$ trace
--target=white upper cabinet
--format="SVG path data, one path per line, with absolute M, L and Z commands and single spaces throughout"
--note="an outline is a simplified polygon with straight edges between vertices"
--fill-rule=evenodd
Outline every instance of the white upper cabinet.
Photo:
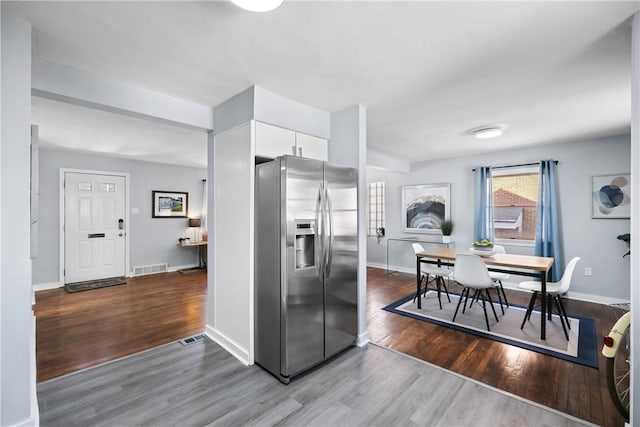
M 259 157 L 274 158 L 286 154 L 293 155 L 295 151 L 296 139 L 295 132 L 290 130 L 255 121 L 255 155 Z
M 303 157 L 327 161 L 328 159 L 328 144 L 327 140 L 317 137 L 300 133 L 296 133 L 296 155 Z
M 328 141 L 324 139 L 256 121 L 255 124 L 255 153 L 256 157 L 273 158 L 283 155 L 293 155 L 321 160 L 328 160 Z

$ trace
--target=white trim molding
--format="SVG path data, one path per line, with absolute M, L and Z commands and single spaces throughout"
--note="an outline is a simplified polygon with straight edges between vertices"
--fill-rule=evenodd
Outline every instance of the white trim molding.
M 21 422 L 14 424 L 8 427 L 39 427 L 39 420 L 32 416 L 29 418 L 21 421 Z
M 59 288 L 64 286 L 63 282 L 58 281 L 56 282 L 51 282 L 35 284 L 33 286 L 33 291 L 36 292 L 46 290 Z
M 210 325 L 206 325 L 205 330 L 205 334 L 213 341 L 222 347 L 242 363 L 248 366 L 254 364 L 249 362 L 249 352 L 217 330 Z
M 209 130 L 213 129 L 213 108 L 120 81 L 108 78 L 86 71 L 61 64 L 34 57 L 32 63 L 32 95 L 40 97 L 129 116 L 190 128 Z
M 200 266 L 197 264 L 184 264 L 186 265 L 172 266 L 168 267 L 167 272 L 176 272 L 180 270 L 184 270 L 194 268 L 196 268 Z
M 359 334 L 356 341 L 356 345 L 359 347 L 363 347 L 369 343 L 370 341 L 368 331 L 364 331 L 366 332 Z

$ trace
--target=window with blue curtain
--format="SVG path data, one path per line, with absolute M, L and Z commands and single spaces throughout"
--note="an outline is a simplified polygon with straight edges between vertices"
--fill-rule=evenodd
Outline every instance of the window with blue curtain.
M 492 183 L 494 214 L 494 229 L 496 241 L 507 240 L 512 242 L 529 243 L 534 246 L 539 190 L 539 163 L 534 165 L 521 165 L 493 168 L 492 173 Z
M 484 239 L 494 242 L 493 205 L 492 178 L 492 172 L 491 167 L 485 166 L 475 168 L 475 173 L 474 181 L 475 189 L 474 194 L 475 198 L 474 203 L 475 208 L 474 217 L 474 241 L 480 241 Z
M 551 280 L 555 282 L 559 281 L 562 276 L 564 269 L 564 260 L 562 246 L 563 245 L 562 238 L 558 189 L 557 168 L 556 161 L 552 160 L 544 160 L 540 162 L 540 182 L 537 215 L 535 246 L 535 256 L 553 257 L 554 261 Z

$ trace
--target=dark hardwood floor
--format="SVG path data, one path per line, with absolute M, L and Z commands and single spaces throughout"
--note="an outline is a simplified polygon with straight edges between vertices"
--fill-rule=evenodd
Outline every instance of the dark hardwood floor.
M 207 273 L 167 273 L 126 279 L 128 284 L 68 294 L 62 288 L 36 292 L 36 303 L 34 307 L 36 319 L 36 350 L 37 382 L 42 381 L 138 352 L 202 332 L 205 327 Z
M 185 274 L 169 273 L 128 279 L 126 285 L 68 294 L 61 289 L 36 292 L 37 377 L 39 382 L 144 350 L 201 332 L 205 326 L 206 273 Z M 552 408 L 603 426 L 623 426 L 624 422 L 614 408 L 607 391 L 604 372 L 605 360 L 600 355 L 598 370 L 384 311 L 382 307 L 415 291 L 415 275 L 399 273 L 389 277 L 384 270 L 368 268 L 367 310 L 369 335 L 372 341 Z M 618 315 L 610 307 L 578 301 L 568 301 L 566 307 L 569 313 L 595 318 L 598 337 L 606 334 Z M 529 294 L 507 290 L 509 301 L 525 305 L 528 301 Z
M 608 393 L 604 368 L 606 364 L 605 358 L 599 354 L 599 369 L 594 369 L 534 352 L 385 311 L 383 307 L 415 291 L 415 275 L 399 273 L 390 276 L 382 269 L 368 268 L 367 308 L 368 328 L 371 341 L 394 349 L 514 394 L 602 426 L 624 426 L 624 421 L 615 409 Z M 598 341 L 607 333 L 619 315 L 614 308 L 602 305 L 572 300 L 565 304 L 568 314 L 595 318 Z M 506 289 L 509 302 L 526 305 L 531 294 Z

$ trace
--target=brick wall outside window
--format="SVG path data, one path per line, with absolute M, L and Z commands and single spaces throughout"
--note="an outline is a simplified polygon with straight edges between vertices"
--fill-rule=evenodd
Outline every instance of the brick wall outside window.
M 522 228 L 516 230 L 496 228 L 495 231 L 496 238 L 501 239 L 510 239 L 535 240 L 535 231 L 537 211 L 537 203 L 539 187 L 539 173 L 528 173 L 526 174 L 503 175 L 493 177 L 492 181 L 494 201 L 494 209 L 498 209 L 502 207 L 514 207 L 522 209 Z

